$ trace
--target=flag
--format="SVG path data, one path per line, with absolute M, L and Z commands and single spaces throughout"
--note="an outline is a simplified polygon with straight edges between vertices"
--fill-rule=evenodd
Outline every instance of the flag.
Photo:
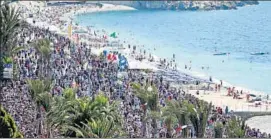
M 115 38 L 117 38 L 116 33 L 117 32 L 112 32 L 114 33 L 110 34 L 110 37 Z

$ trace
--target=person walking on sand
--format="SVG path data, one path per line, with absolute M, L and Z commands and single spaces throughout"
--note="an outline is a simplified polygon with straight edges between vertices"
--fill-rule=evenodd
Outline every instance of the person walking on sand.
M 228 96 L 232 95 L 231 94 L 231 88 L 229 86 L 228 91 Z

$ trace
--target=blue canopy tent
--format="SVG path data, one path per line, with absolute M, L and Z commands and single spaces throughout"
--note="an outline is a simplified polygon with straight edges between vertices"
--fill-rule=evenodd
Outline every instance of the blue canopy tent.
M 122 70 L 129 68 L 128 67 L 128 62 L 126 58 L 126 57 L 119 55 L 119 69 Z

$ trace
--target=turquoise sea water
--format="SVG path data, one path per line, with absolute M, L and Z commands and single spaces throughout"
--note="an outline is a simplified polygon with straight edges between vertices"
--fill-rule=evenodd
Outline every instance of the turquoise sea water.
M 236 10 L 202 11 L 171 11 L 149 10 L 126 11 L 91 13 L 77 15 L 76 20 L 80 25 L 87 26 L 93 26 L 98 29 L 104 29 L 110 33 L 116 31 L 119 35 L 119 39 L 128 40 L 134 44 L 143 45 L 149 49 L 157 56 L 165 58 L 171 58 L 174 52 L 178 61 L 179 69 L 184 70 L 185 63 L 189 66 L 189 61 L 192 61 L 192 71 L 196 71 L 202 74 L 226 81 L 234 85 L 243 87 L 258 91 L 262 91 L 271 94 L 271 55 L 255 56 L 249 54 L 252 52 L 267 52 L 271 53 L 271 2 L 260 2 L 259 5 L 243 7 Z M 216 52 L 229 52 L 230 56 L 212 56 Z M 205 67 L 209 66 L 209 70 L 200 68 L 203 66 Z

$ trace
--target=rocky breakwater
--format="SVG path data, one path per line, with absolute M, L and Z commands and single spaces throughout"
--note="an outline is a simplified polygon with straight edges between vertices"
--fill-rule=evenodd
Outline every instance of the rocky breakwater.
M 219 1 L 221 0 L 215 1 L 195 1 L 189 0 L 191 1 L 101 1 L 104 3 L 116 4 L 120 5 L 124 5 L 132 7 L 138 9 L 162 9 L 167 10 L 165 9 L 174 10 L 222 10 L 237 9 L 237 7 L 240 7 L 248 5 L 257 5 L 259 2 L 257 0 L 243 1 Z

